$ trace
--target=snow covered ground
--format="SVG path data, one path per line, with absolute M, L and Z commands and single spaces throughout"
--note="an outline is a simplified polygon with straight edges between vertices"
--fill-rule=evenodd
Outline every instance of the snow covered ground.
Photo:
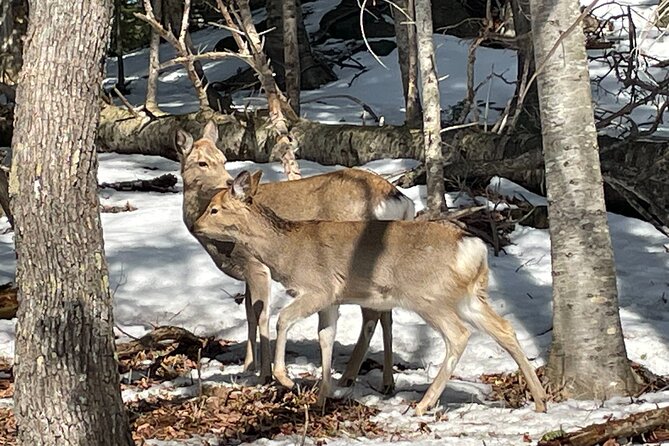
M 185 228 L 181 218 L 182 194 L 119 192 L 106 189 L 99 192 L 102 204 L 133 204 L 137 211 L 102 215 L 107 256 L 114 293 L 116 324 L 124 331 L 136 337 L 161 324 L 179 325 L 201 335 L 213 335 L 238 342 L 224 358 L 224 370 L 216 360 L 205 364 L 202 371 L 204 380 L 254 384 L 254 379 L 235 364 L 242 356 L 246 329 L 244 310 L 229 297 L 243 291 L 243 284 L 222 274 Z M 404 414 L 408 402 L 418 400 L 435 374 L 444 354 L 443 342 L 419 317 L 403 311 L 394 311 L 394 359 L 408 368 L 395 374 L 398 393 L 387 399 L 373 389 L 380 387 L 381 375 L 378 369 L 360 377 L 352 395 L 359 401 L 382 409 L 376 419 L 399 433 L 404 444 L 521 445 L 526 432 L 535 443 L 545 432 L 560 428 L 568 430 L 638 411 L 669 405 L 669 390 L 631 401 L 627 398 L 602 401 L 551 403 L 547 414 L 536 414 L 530 406 L 513 410 L 485 400 L 489 387 L 476 381 L 479 374 L 515 370 L 514 361 L 487 336 L 475 332 L 440 403 L 447 419 L 430 415 L 418 418 Z M 629 356 L 658 374 L 669 375 L 669 239 L 641 220 L 609 214 L 616 264 L 624 333 Z M 550 243 L 547 231 L 519 226 L 511 235 L 512 244 L 498 258 L 490 254 L 492 305 L 514 325 L 524 351 L 536 367 L 545 362 L 551 338 L 551 296 Z M 369 105 L 390 124 L 403 120 L 403 106 L 395 52 L 382 59 L 389 69 L 378 66 L 366 52 L 353 56 L 370 70 L 353 80 L 357 70 L 347 68 L 336 71 L 340 79 L 316 91 L 303 93 L 303 116 L 324 122 L 371 123 L 356 104 L 332 99 L 309 101 L 330 94 L 351 94 Z M 440 74 L 450 76 L 442 82 L 442 105 L 446 109 L 464 98 L 467 43 L 450 37 L 435 36 Z M 162 158 L 102 154 L 99 172 L 100 182 L 151 178 L 167 172 L 178 176 L 179 164 Z M 290 332 L 288 364 L 292 375 L 308 372 L 318 374 L 318 350 L 315 316 L 297 324 Z M 161 105 L 166 112 L 181 113 L 196 109 L 198 104 L 183 70 L 173 69 L 161 74 L 159 90 Z M 335 368 L 341 373 L 361 328 L 358 308 L 342 306 L 337 337 Z M 480 48 L 477 60 L 477 82 L 485 79 L 492 70 L 514 80 L 516 62 L 513 52 Z M 127 57 L 126 73 L 133 80 L 130 101 L 141 104 L 144 96 L 147 53 L 144 49 Z M 12 232 L 0 235 L 0 283 L 14 279 L 15 269 Z M 243 169 L 263 169 L 265 182 L 284 179 L 280 165 L 236 161 L 228 166 L 233 175 Z M 416 165 L 412 160 L 378 160 L 365 167 L 389 177 Z M 645 51 L 658 55 L 669 54 L 668 38 L 643 27 L 649 40 L 639 40 Z M 0 321 L 0 357 L 14 354 L 14 321 Z M 204 65 L 208 75 L 217 80 L 237 71 L 237 61 L 217 61 Z M 536 203 L 544 200 L 503 179 L 495 178 L 489 187 L 509 196 L 519 192 Z M 490 101 L 502 108 L 512 93 L 512 87 L 493 77 Z M 196 33 L 192 38 L 202 48 L 211 48 L 227 32 L 215 29 Z M 276 282 L 272 294 L 273 331 L 277 311 L 290 300 Z M 403 191 L 415 201 L 417 210 L 424 208 L 425 188 L 418 186 Z M 335 168 L 300 160 L 304 175 L 330 171 Z M 381 361 L 381 338 L 378 332 L 371 343 L 372 357 Z M 597 93 L 598 105 L 615 107 L 619 99 Z M 295 444 L 294 437 L 283 440 L 260 440 L 255 443 L 273 446 Z M 262 98 L 244 98 L 242 93 L 235 97 L 236 105 L 262 104 Z M 328 439 L 328 445 L 351 445 L 360 441 L 349 438 Z M 419 422 L 427 422 L 432 433 L 418 432 Z M 463 199 L 456 192 L 448 195 L 449 205 Z M 485 101 L 488 87 L 481 88 L 479 99 Z M 138 393 L 126 392 L 125 399 L 138 398 Z M 647 17 L 653 10 L 642 6 L 641 13 Z M 377 444 L 391 443 L 389 439 L 368 441 Z M 163 58 L 171 57 L 171 51 L 164 46 Z M 8 227 L 6 220 L 1 220 L 0 233 Z M 110 62 L 107 71 L 115 74 L 114 62 Z M 197 441 L 171 444 L 202 444 Z M 313 13 L 309 27 L 319 14 Z M 169 392 L 165 387 L 152 392 Z

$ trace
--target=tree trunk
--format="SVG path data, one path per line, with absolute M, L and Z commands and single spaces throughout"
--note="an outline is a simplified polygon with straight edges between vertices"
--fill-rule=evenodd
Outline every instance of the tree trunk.
M 522 104 L 518 103 L 519 95 L 535 72 L 536 67 L 532 42 L 531 25 L 530 0 L 511 0 L 514 30 L 519 48 L 517 52 L 517 81 L 512 110 L 517 116 L 514 121 L 515 128 L 531 134 L 541 134 L 541 122 L 536 82 L 531 83 L 525 93 Z
M 121 0 L 116 0 L 114 7 L 114 22 L 115 46 L 114 50 L 117 60 L 117 76 L 116 87 L 121 93 L 126 94 L 128 93 L 126 86 L 123 55 L 124 52 L 122 39 L 121 24 L 122 19 L 121 8 L 122 4 Z
M 297 9 L 296 0 L 284 0 L 282 9 L 283 15 L 283 33 L 284 53 L 286 84 L 286 93 L 291 106 L 298 117 L 300 110 L 300 63 L 298 39 Z
M 326 83 L 336 80 L 336 76 L 326 65 L 317 60 L 313 53 L 307 32 L 305 28 L 301 11 L 301 4 L 296 0 L 296 18 L 298 29 L 298 41 L 301 73 L 300 80 L 301 88 L 305 90 L 315 89 Z M 272 68 L 276 76 L 276 81 L 280 88 L 285 87 L 285 80 L 283 34 L 282 12 L 283 8 L 281 0 L 267 0 L 266 6 L 267 12 L 267 29 L 274 29 L 265 35 L 265 42 L 264 49 L 268 58 L 272 63 Z
M 31 3 L 29 31 L 24 54 L 24 68 L 18 89 L 10 191 L 15 222 L 20 309 L 18 313 L 15 362 L 15 414 L 18 426 L 18 446 L 71 445 L 120 446 L 133 444 L 119 389 L 119 378 L 114 353 L 112 304 L 98 207 L 97 184 L 97 159 L 94 148 L 94 138 L 99 116 L 99 100 L 103 59 L 108 42 L 112 4 L 110 0 L 43 0 Z
M 28 23 L 28 0 L 3 0 L 0 7 L 0 82 L 10 84 L 16 84 L 22 65 L 23 39 L 26 34 Z
M 562 386 L 568 395 L 575 398 L 601 399 L 632 393 L 636 385 L 627 356 L 620 322 L 613 255 L 605 208 L 597 140 L 593 114 L 586 54 L 581 28 L 572 26 L 571 32 L 566 31 L 579 17 L 578 3 L 561 0 L 531 0 L 534 53 L 537 61 L 547 61 L 544 70 L 538 75 L 538 83 L 550 224 L 553 285 L 553 338 L 548 363 L 548 376 L 557 387 Z M 548 54 L 559 39 L 559 48 L 553 55 Z
M 432 27 L 431 4 L 430 0 L 415 0 L 415 13 L 417 33 L 418 57 L 422 82 L 423 114 L 423 130 L 425 142 L 425 160 L 427 176 L 427 208 L 429 216 L 436 217 L 446 211 L 444 179 L 442 144 L 440 132 L 441 128 L 441 115 L 438 79 L 436 69 Z
M 157 100 L 157 93 L 159 73 L 160 58 L 160 35 L 152 26 L 151 30 L 150 45 L 149 61 L 146 98 L 145 106 L 148 111 L 154 114 L 158 114 L 160 111 Z M 152 6 L 155 16 L 158 18 L 162 17 L 162 0 L 152 0 Z
M 422 112 L 417 84 L 418 80 L 416 29 L 415 24 L 411 23 L 414 19 L 414 0 L 397 0 L 394 4 L 405 12 L 403 13 L 393 8 L 394 24 L 395 29 L 399 63 L 402 80 L 406 111 L 405 110 L 406 121 L 406 125 L 412 128 L 420 128 L 422 121 Z

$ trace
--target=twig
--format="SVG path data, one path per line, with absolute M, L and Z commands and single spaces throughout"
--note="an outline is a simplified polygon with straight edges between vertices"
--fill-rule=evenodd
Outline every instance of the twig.
M 364 27 L 364 14 L 366 7 L 367 0 L 363 0 L 363 1 L 360 7 L 359 24 L 363 41 L 367 49 L 377 62 L 382 66 L 387 69 L 388 68 L 380 59 L 376 53 L 372 49 L 367 39 Z
M 139 115 L 122 93 L 118 90 L 116 86 L 114 85 L 112 89 L 112 90 L 117 96 L 121 101 L 123 104 L 134 117 L 138 119 L 141 119 L 140 115 Z
M 343 94 L 336 94 L 334 95 L 326 95 L 300 101 L 303 103 L 317 102 L 323 99 L 339 98 L 343 99 L 347 99 L 352 101 L 361 106 L 364 110 L 368 112 L 376 122 L 379 122 L 380 118 L 369 105 L 365 103 L 361 100 L 351 95 Z

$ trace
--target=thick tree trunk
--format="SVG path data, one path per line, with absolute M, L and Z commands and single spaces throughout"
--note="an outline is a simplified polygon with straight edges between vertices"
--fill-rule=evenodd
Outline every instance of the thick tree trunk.
M 572 27 L 572 32 L 566 32 L 579 16 L 578 3 L 559 0 L 531 0 L 533 39 L 536 60 L 547 64 L 538 77 L 550 227 L 553 280 L 553 337 L 548 364 L 548 376 L 556 386 L 563 386 L 567 394 L 575 398 L 603 399 L 616 395 L 630 394 L 635 388 L 635 381 L 628 361 L 620 322 L 613 255 L 604 203 L 603 187 L 584 42 L 580 27 Z M 558 50 L 551 56 L 549 51 L 561 39 Z
M 159 73 L 160 58 L 160 35 L 153 27 L 151 29 L 149 60 L 147 87 L 145 106 L 148 111 L 154 114 L 158 114 L 160 111 L 157 100 L 157 93 Z M 158 18 L 162 17 L 162 0 L 152 0 L 152 6 L 155 16 Z
M 298 39 L 298 29 L 296 0 L 284 0 L 282 9 L 283 15 L 283 33 L 284 53 L 286 84 L 286 93 L 291 106 L 298 117 L 300 110 L 300 61 Z
M 22 65 L 23 39 L 26 34 L 28 23 L 28 0 L 3 0 L 0 7 L 0 83 L 16 84 Z
M 103 59 L 109 36 L 110 0 L 42 0 L 31 3 L 29 31 L 24 56 L 24 68 L 17 92 L 16 128 L 14 134 L 10 190 L 15 222 L 17 254 L 17 280 L 21 305 L 18 314 L 15 362 L 16 386 L 14 411 L 18 421 L 18 445 L 89 445 L 120 446 L 133 444 L 121 398 L 114 349 L 112 305 L 98 206 L 94 137 L 99 115 L 99 99 Z
M 411 23 L 414 19 L 414 0 L 397 0 L 394 4 L 405 12 L 403 13 L 393 8 L 394 24 L 395 29 L 399 63 L 403 87 L 403 92 L 405 100 L 405 107 L 406 125 L 412 128 L 420 128 L 422 123 L 422 112 L 418 90 L 418 72 L 417 53 L 416 30 L 415 24 Z
M 301 4 L 298 0 L 294 0 L 296 4 L 296 18 L 298 29 L 298 40 L 301 76 L 300 83 L 302 89 L 307 90 L 315 89 L 326 83 L 336 80 L 334 73 L 324 64 L 317 60 L 312 50 L 308 35 L 305 28 L 301 11 Z M 267 0 L 266 6 L 267 12 L 267 28 L 273 30 L 265 35 L 265 42 L 264 49 L 267 56 L 272 63 L 272 68 L 276 76 L 276 81 L 280 87 L 285 87 L 284 54 L 282 12 L 283 8 L 281 0 Z
M 423 130 L 425 142 L 425 160 L 427 176 L 427 204 L 428 212 L 431 216 L 436 217 L 446 211 L 444 179 L 442 144 L 440 132 L 441 128 L 441 119 L 440 98 L 434 51 L 431 8 L 431 0 L 415 0 L 415 13 L 417 32 L 418 58 L 422 83 L 423 113 Z

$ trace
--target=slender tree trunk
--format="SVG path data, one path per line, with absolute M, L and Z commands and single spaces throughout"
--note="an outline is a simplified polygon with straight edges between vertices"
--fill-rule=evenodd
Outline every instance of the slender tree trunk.
M 151 28 L 150 48 L 149 59 L 149 66 L 147 84 L 147 90 L 145 106 L 148 111 L 155 114 L 160 112 L 157 100 L 157 93 L 159 73 L 160 57 L 160 34 L 153 28 Z M 152 0 L 152 6 L 155 16 L 159 19 L 162 15 L 162 0 Z
M 515 34 L 518 40 L 519 49 L 517 52 L 517 78 L 514 109 L 518 106 L 517 102 L 519 97 L 520 91 L 534 74 L 536 69 L 532 40 L 531 25 L 530 0 L 511 0 L 511 5 L 513 17 L 513 22 Z M 515 111 L 518 115 L 516 122 L 516 128 L 534 134 L 539 134 L 541 131 L 541 121 L 539 109 L 539 103 L 536 82 L 533 82 L 529 87 L 525 96 L 520 110 Z
M 300 80 L 301 88 L 307 90 L 317 88 L 326 83 L 336 80 L 335 75 L 326 65 L 317 60 L 312 50 L 308 35 L 305 28 L 301 11 L 301 5 L 298 0 L 294 0 L 296 4 L 296 15 L 299 53 L 300 57 Z M 283 4 L 281 0 L 267 0 L 266 6 L 267 12 L 267 27 L 274 30 L 265 35 L 264 51 L 272 63 L 272 68 L 276 76 L 276 81 L 281 88 L 285 86 L 284 50 L 283 41 L 284 36 L 282 18 Z
M 121 27 L 122 16 L 121 12 L 122 0 L 115 0 L 114 11 L 114 22 L 115 44 L 114 52 L 116 53 L 117 61 L 117 78 L 116 87 L 121 93 L 125 94 L 127 93 L 126 86 L 123 55 L 124 50 L 123 47 Z
M 628 361 L 620 322 L 613 256 L 604 202 L 602 181 L 585 48 L 580 25 L 567 32 L 579 15 L 578 3 L 565 0 L 531 0 L 534 53 L 537 61 L 547 61 L 545 68 L 538 76 L 538 84 L 549 209 L 553 282 L 553 337 L 548 364 L 548 376 L 556 386 L 563 386 L 568 395 L 576 398 L 601 399 L 629 393 L 635 389 L 635 381 Z M 559 49 L 548 59 L 550 50 L 559 39 Z
M 28 22 L 28 0 L 3 0 L 0 4 L 0 82 L 8 84 L 16 84 L 22 64 L 23 43 L 23 39 L 26 33 Z
M 103 59 L 108 42 L 112 0 L 41 0 L 31 3 L 29 31 L 24 54 L 24 66 L 18 88 L 10 191 L 15 223 L 17 255 L 17 280 L 21 304 L 18 314 L 15 362 L 15 414 L 18 422 L 18 446 L 53 445 L 129 446 L 133 444 L 121 398 L 114 348 L 112 305 L 101 229 L 97 191 L 97 159 L 94 148 L 94 137 L 99 118 L 99 99 Z
M 396 0 L 394 4 L 405 12 L 403 13 L 393 8 L 394 22 L 400 69 L 402 80 L 406 111 L 406 124 L 411 128 L 420 128 L 422 121 L 422 111 L 420 101 L 418 86 L 418 72 L 417 53 L 416 30 L 415 24 L 411 23 L 414 19 L 414 0 Z
M 286 93 L 291 106 L 295 112 L 299 117 L 300 109 L 300 58 L 299 54 L 296 0 L 283 0 L 283 40 L 286 82 Z
M 417 33 L 418 57 L 422 82 L 423 114 L 423 130 L 425 142 L 425 156 L 427 183 L 427 204 L 428 212 L 431 216 L 435 217 L 446 211 L 443 163 L 444 165 L 440 132 L 441 127 L 440 112 L 440 98 L 434 51 L 431 6 L 430 0 L 415 0 L 415 13 Z

